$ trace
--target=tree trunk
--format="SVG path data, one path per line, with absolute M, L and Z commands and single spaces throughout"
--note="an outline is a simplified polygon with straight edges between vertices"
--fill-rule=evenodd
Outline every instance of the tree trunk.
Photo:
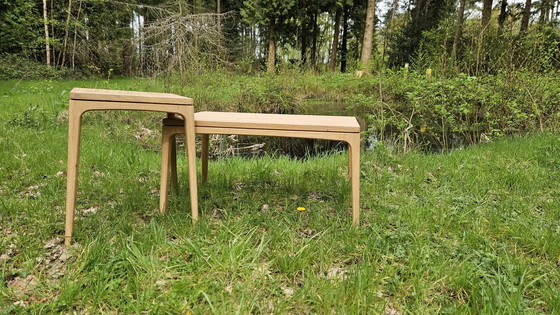
M 55 66 L 57 66 L 57 62 L 56 53 L 54 42 L 55 34 L 55 23 L 50 23 L 51 28 L 50 35 L 50 36 L 53 41 L 53 45 L 51 45 L 52 50 L 52 54 L 51 54 L 53 59 L 52 62 Z M 54 9 L 54 0 L 51 0 L 51 6 L 50 15 L 51 21 L 55 21 L 54 14 L 55 10 Z
M 347 64 L 347 48 L 348 26 L 348 6 L 345 1 L 343 8 L 343 12 L 344 10 L 343 19 L 343 30 L 342 37 L 341 56 L 341 72 L 344 73 L 346 72 Z
M 47 0 L 43 0 L 43 11 L 44 31 L 45 35 L 46 53 L 46 61 L 47 67 L 51 65 L 50 47 L 49 32 L 48 22 L 47 5 Z
M 336 63 L 336 59 L 338 47 L 339 34 L 340 30 L 340 21 L 342 13 L 340 7 L 338 7 L 336 11 L 335 17 L 335 21 L 333 33 L 333 38 L 332 47 L 329 64 L 329 69 L 332 73 L 333 72 L 335 71 Z
M 390 15 L 387 16 L 385 23 L 385 28 L 383 38 L 383 42 L 382 61 L 385 62 L 385 58 L 387 47 L 387 42 L 388 33 L 392 24 L 391 23 L 395 15 L 398 8 L 399 0 L 393 0 L 393 2 L 390 11 Z
M 491 17 L 492 9 L 492 0 L 483 0 L 482 16 L 481 21 L 482 30 L 485 31 L 487 28 Z
M 531 0 L 526 0 L 522 18 L 521 21 L 520 32 L 522 33 L 527 31 L 529 23 L 531 7 Z
M 66 24 L 65 29 L 65 33 L 63 43 L 62 54 L 62 58 L 61 65 L 64 66 L 65 62 L 66 55 L 66 51 L 69 33 L 69 29 L 71 14 L 72 4 L 72 0 L 68 0 L 68 8 Z
M 311 53 L 311 67 L 313 70 L 317 70 L 317 46 L 318 28 L 317 17 L 318 13 L 316 11 L 313 15 L 312 21 L 313 25 L 313 31 Z
M 507 0 L 502 0 L 501 2 L 500 13 L 498 17 L 499 33 L 501 34 L 503 31 L 503 25 L 507 17 L 507 8 L 508 4 Z
M 372 52 L 373 41 L 374 23 L 375 4 L 375 0 L 368 0 L 368 6 L 367 4 L 365 27 L 363 40 L 362 45 L 361 55 L 360 62 L 366 73 L 369 73 L 369 64 L 371 60 Z
M 78 27 L 75 27 L 73 41 L 72 54 L 71 61 L 72 69 L 76 68 L 75 67 L 75 54 L 76 50 L 77 32 Z M 80 1 L 79 4 L 78 11 L 76 19 L 77 20 L 79 21 L 80 17 L 81 9 L 82 5 L 82 1 Z
M 269 74 L 273 74 L 275 70 L 275 53 L 276 47 L 274 37 L 274 23 L 272 20 L 269 24 L 268 45 L 268 52 L 267 69 L 267 73 Z
M 218 47 L 221 47 L 221 7 L 221 0 L 217 0 L 217 11 L 216 9 L 217 15 L 217 33 Z
M 457 21 L 456 28 L 453 45 L 451 57 L 452 57 L 453 61 L 458 61 L 458 53 L 460 48 L 462 32 L 463 29 L 464 15 L 466 0 L 460 0 L 460 6 L 459 8 Z
M 423 0 L 417 0 L 416 5 L 413 10 L 415 11 L 414 14 L 414 19 L 415 23 L 418 23 L 420 20 L 420 15 L 425 4 Z
M 541 0 L 540 16 L 539 21 L 542 24 L 546 24 L 549 20 L 549 16 L 551 8 L 552 6 L 553 8 L 553 4 L 551 0 Z
M 307 31 L 307 27 L 306 23 L 302 23 L 301 28 L 301 62 L 300 64 L 302 68 L 304 67 L 307 61 L 307 54 L 308 42 Z

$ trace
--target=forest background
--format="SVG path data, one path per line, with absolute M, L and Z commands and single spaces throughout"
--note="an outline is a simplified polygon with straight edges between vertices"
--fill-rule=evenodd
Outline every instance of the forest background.
M 329 83 L 315 88 L 276 78 L 243 87 L 228 103 L 198 97 L 199 109 L 248 110 L 245 104 L 252 104 L 250 109 L 265 112 L 302 112 L 302 103 L 336 103 L 360 118 L 368 136 L 392 143 L 406 152 L 412 146 L 437 150 L 474 143 L 500 135 L 537 130 L 558 130 L 560 90 L 557 83 L 560 64 L 560 0 L 533 1 L 413 0 L 368 1 L 364 0 L 243 0 L 192 1 L 164 0 L 110 1 L 102 0 L 2 0 L 0 6 L 0 79 L 12 79 L 98 77 L 109 79 L 116 76 L 161 78 L 167 87 L 180 85 L 179 94 L 202 74 L 250 76 L 257 77 L 262 74 L 321 75 Z M 349 76 L 325 75 L 338 72 L 368 77 L 360 81 Z

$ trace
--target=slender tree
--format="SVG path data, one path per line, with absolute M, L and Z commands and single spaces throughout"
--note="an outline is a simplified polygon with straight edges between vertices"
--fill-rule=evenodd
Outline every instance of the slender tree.
M 62 58 L 61 65 L 64 66 L 65 62 L 67 44 L 68 40 L 71 14 L 72 6 L 72 0 L 68 0 L 67 18 L 66 20 L 65 33 L 63 41 L 62 56 Z
M 45 36 L 46 54 L 46 61 L 47 67 L 51 65 L 50 44 L 49 34 L 48 19 L 47 4 L 47 0 L 43 0 L 43 12 L 44 32 Z
M 267 64 L 267 73 L 273 73 L 275 68 L 276 44 L 278 30 L 287 30 L 287 25 L 289 22 L 289 18 L 294 16 L 294 12 L 296 1 L 294 0 L 245 0 L 241 9 L 241 13 L 244 22 L 250 24 L 254 23 L 267 28 L 268 35 L 267 38 L 268 55 Z
M 52 62 L 54 66 L 57 66 L 56 49 L 55 40 L 56 36 L 55 29 L 55 22 L 56 20 L 54 15 L 55 11 L 55 5 L 54 7 L 55 2 L 54 0 L 50 0 L 50 19 L 49 24 L 51 28 L 50 33 L 50 39 L 52 43 L 51 47 L 52 51 L 51 55 L 52 57 Z
M 272 74 L 273 74 L 275 69 L 276 46 L 275 33 L 274 35 L 275 29 L 275 24 L 274 19 L 269 20 L 268 35 L 268 46 L 267 67 L 267 73 Z
M 77 39 L 77 33 L 78 29 L 76 26 L 74 29 L 74 33 L 72 46 L 71 61 L 71 65 L 72 69 L 75 69 L 75 59 Z M 76 20 L 80 21 L 80 16 L 82 8 L 82 1 L 79 1 L 78 10 Z
M 542 24 L 549 22 L 550 18 L 550 14 L 554 7 L 554 3 L 550 0 L 541 0 L 540 5 L 540 12 L 539 23 Z
M 506 0 L 502 0 L 501 2 L 500 9 L 500 13 L 498 17 L 498 21 L 499 31 L 500 35 L 503 31 L 503 25 L 507 17 L 507 13 L 508 1 Z
M 311 21 L 312 25 L 311 47 L 310 56 L 310 63 L 311 69 L 315 70 L 316 69 L 317 57 L 317 43 L 318 31 L 318 27 L 317 16 L 318 14 L 315 10 L 312 15 Z
M 481 21 L 481 25 L 484 32 L 487 28 L 491 17 L 492 9 L 492 0 L 483 0 L 482 16 Z
M 340 23 L 342 12 L 340 6 L 337 6 L 335 17 L 332 46 L 329 63 L 329 69 L 332 73 L 333 72 L 335 71 L 336 63 L 336 58 L 338 49 L 338 45 L 340 29 Z
M 348 23 L 349 7 L 345 0 L 343 7 L 343 28 L 342 35 L 341 56 L 341 73 L 345 73 L 347 69 L 347 56 L 348 50 L 347 46 L 348 34 Z
M 375 0 L 368 0 L 368 3 L 366 11 L 366 20 L 361 53 L 360 61 L 366 73 L 369 73 L 369 64 L 371 60 L 373 43 L 373 38 L 375 19 Z
M 457 61 L 458 57 L 458 53 L 460 48 L 462 32 L 463 30 L 464 15 L 466 0 L 462 0 L 458 1 L 460 2 L 458 14 L 454 39 L 453 43 L 452 52 L 451 56 L 454 61 Z
M 218 30 L 217 28 L 218 38 L 218 46 L 221 46 L 221 16 L 220 18 L 221 12 L 221 0 L 217 0 L 216 13 L 218 14 L 217 17 L 217 24 Z
M 387 49 L 388 38 L 389 34 L 389 30 L 391 29 L 392 23 L 393 20 L 396 14 L 398 7 L 399 0 L 393 0 L 390 10 L 389 10 L 385 19 L 385 28 L 383 36 L 383 42 L 382 59 L 384 63 L 385 61 L 385 57 Z
M 525 5 L 523 12 L 523 15 L 521 20 L 520 33 L 522 33 L 526 32 L 528 28 L 531 11 L 531 7 L 532 1 L 530 0 L 526 0 Z

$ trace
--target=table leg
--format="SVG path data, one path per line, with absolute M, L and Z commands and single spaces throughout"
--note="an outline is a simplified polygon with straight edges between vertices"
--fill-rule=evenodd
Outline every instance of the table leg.
M 208 165 L 209 145 L 209 135 L 207 134 L 202 134 L 202 152 L 201 156 L 202 160 L 202 183 L 204 183 L 207 181 L 208 171 Z
M 70 101 L 69 110 L 68 149 L 67 180 L 66 205 L 66 211 L 65 234 L 64 241 L 66 246 L 70 245 L 73 232 L 74 218 L 74 211 L 75 207 L 78 177 L 80 143 L 81 116 L 83 112 L 76 108 L 72 101 Z
M 171 187 L 174 192 L 177 193 L 178 189 L 177 165 L 176 147 L 177 147 L 176 135 L 171 135 L 170 140 L 170 160 L 169 160 L 171 176 Z
M 360 208 L 359 199 L 360 201 L 360 137 L 358 133 L 357 135 L 352 137 L 352 138 L 349 142 L 348 150 L 349 158 L 349 171 L 351 183 L 352 197 L 352 223 L 355 227 L 359 224 Z
M 185 144 L 188 162 L 189 183 L 189 187 L 191 200 L 191 207 L 192 217 L 193 223 L 198 220 L 198 203 L 197 180 L 196 155 L 195 130 L 194 119 L 194 110 L 193 106 L 187 106 L 184 113 L 182 113 L 185 123 Z
M 170 142 L 173 136 L 168 132 L 164 125 L 162 131 L 162 140 L 161 153 L 162 155 L 161 160 L 160 183 L 160 212 L 162 215 L 166 213 L 166 209 L 168 197 L 169 170 L 170 156 Z

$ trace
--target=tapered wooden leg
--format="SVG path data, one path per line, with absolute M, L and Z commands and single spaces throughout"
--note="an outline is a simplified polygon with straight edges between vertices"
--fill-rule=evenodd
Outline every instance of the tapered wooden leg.
M 209 135 L 207 134 L 202 134 L 202 152 L 201 156 L 202 160 L 202 183 L 204 183 L 207 181 L 208 171 L 208 165 L 209 145 Z
M 69 112 L 68 147 L 67 181 L 66 202 L 66 214 L 65 229 L 64 242 L 66 246 L 70 245 L 73 232 L 74 218 L 74 211 L 76 199 L 78 176 L 79 161 L 80 139 L 80 129 L 82 112 L 77 109 L 73 104 L 73 101 L 70 101 Z
M 161 149 L 162 153 L 161 162 L 160 185 L 160 210 L 161 214 L 165 214 L 167 205 L 168 197 L 169 170 L 170 160 L 170 154 L 171 152 L 170 143 L 173 136 L 169 134 L 169 132 L 164 125 L 162 128 L 162 147 Z
M 360 137 L 358 133 L 349 143 L 348 149 L 349 159 L 349 171 L 351 183 L 352 197 L 352 223 L 355 227 L 359 224 L 360 208 L 360 145 Z
M 349 179 L 351 182 L 352 178 L 352 171 L 353 167 L 352 160 L 352 152 L 350 143 L 348 143 L 348 166 L 349 164 L 348 173 Z
M 171 135 L 170 138 L 170 160 L 169 160 L 171 176 L 171 186 L 172 190 L 176 193 L 178 190 L 177 168 L 176 143 L 176 135 Z
M 189 187 L 191 200 L 191 207 L 192 217 L 193 223 L 198 220 L 198 199 L 197 180 L 196 157 L 195 129 L 194 122 L 194 110 L 193 106 L 187 106 L 185 112 L 183 115 L 185 122 L 185 144 L 188 162 L 189 183 Z

